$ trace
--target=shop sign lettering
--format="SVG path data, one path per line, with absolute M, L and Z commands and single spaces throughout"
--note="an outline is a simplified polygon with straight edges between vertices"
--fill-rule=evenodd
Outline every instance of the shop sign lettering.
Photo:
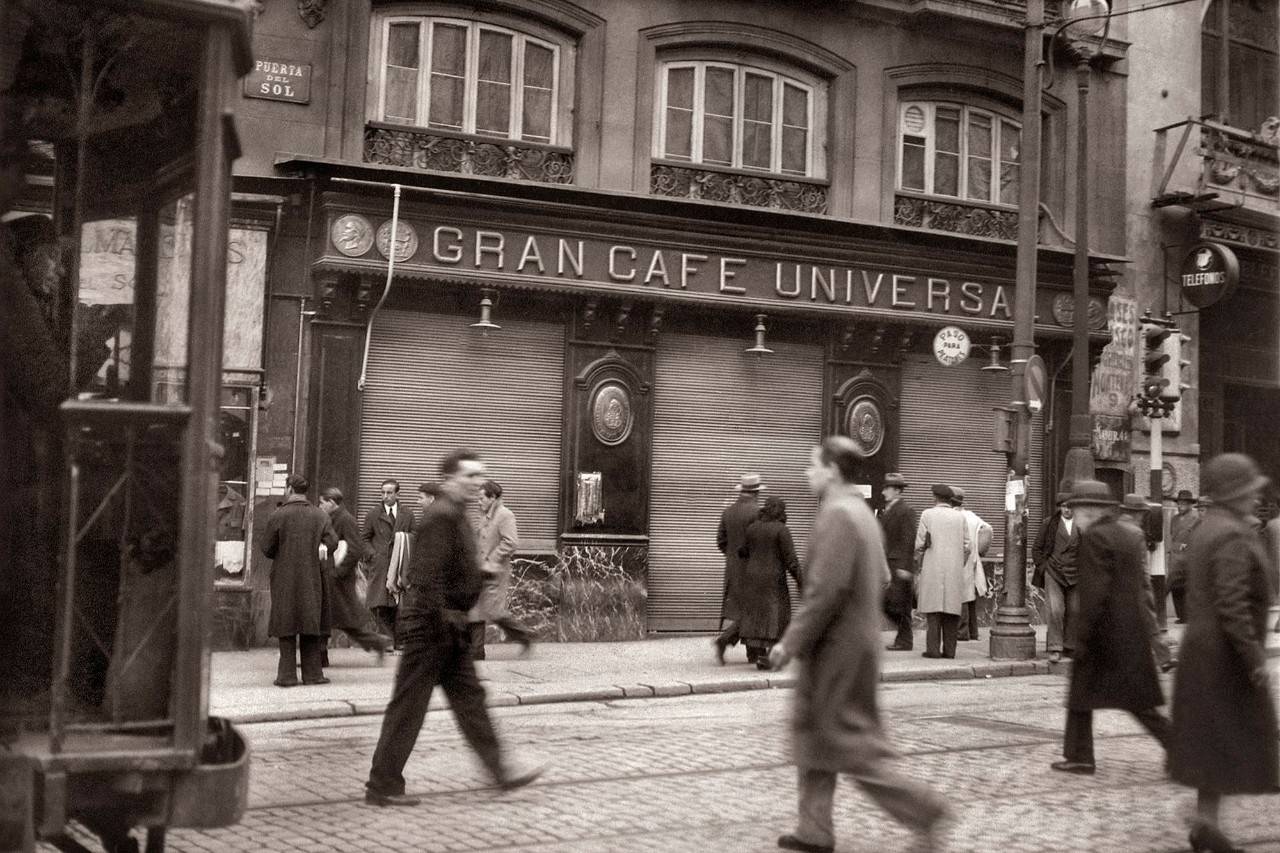
M 578 282 L 585 286 L 641 288 L 751 302 L 777 302 L 800 306 L 871 308 L 963 318 L 1012 320 L 1012 287 L 925 271 L 776 259 L 747 253 L 727 254 L 691 247 L 672 248 L 634 241 L 622 242 L 411 222 L 421 237 L 420 245 L 403 264 L 397 258 L 397 270 L 468 272 L 505 277 Z
M 244 93 L 246 97 L 274 100 L 305 104 L 309 102 L 312 65 L 267 59 L 259 59 L 254 62 L 254 67 L 244 79 Z

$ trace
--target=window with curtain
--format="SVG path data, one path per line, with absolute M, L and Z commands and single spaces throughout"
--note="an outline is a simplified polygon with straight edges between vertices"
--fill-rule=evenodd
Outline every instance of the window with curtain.
M 812 86 L 769 70 L 739 64 L 705 61 L 664 62 L 660 70 L 658 131 L 655 137 L 655 156 L 662 159 L 797 176 L 813 176 L 814 96 Z
M 1202 40 L 1202 113 L 1237 128 L 1258 131 L 1268 117 L 1280 115 L 1280 51 L 1277 46 L 1280 5 L 1276 0 L 1215 0 L 1203 19 Z
M 899 126 L 898 189 L 993 204 L 1016 206 L 1018 202 L 1020 171 L 1020 124 L 995 113 L 958 103 L 910 101 L 901 104 Z
M 478 22 L 444 18 L 392 17 L 383 19 L 378 100 L 375 118 L 386 122 L 505 139 L 558 144 L 556 110 L 559 85 L 559 46 L 517 31 Z

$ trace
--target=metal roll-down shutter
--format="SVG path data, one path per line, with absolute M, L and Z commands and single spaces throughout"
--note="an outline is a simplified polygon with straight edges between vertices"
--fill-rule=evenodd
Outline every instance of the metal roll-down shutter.
M 804 475 L 811 449 L 821 435 L 823 354 L 821 347 L 769 342 L 775 353 L 761 357 L 745 354 L 742 340 L 665 333 L 660 340 L 656 359 L 650 536 L 649 630 L 708 630 L 718 626 L 723 586 L 723 558 L 715 544 L 720 513 L 736 496 L 733 487 L 744 472 L 759 472 L 769 489 L 763 494 L 783 496 L 787 503 L 790 528 L 801 553 L 816 510 L 816 500 L 809 494 Z

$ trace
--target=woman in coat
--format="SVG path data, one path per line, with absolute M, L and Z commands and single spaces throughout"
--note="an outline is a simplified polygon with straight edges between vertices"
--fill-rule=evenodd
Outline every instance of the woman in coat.
M 1226 453 L 1211 460 L 1202 471 L 1202 489 L 1213 502 L 1194 533 L 1185 554 L 1188 622 L 1180 648 L 1173 704 L 1173 737 L 1168 770 L 1174 780 L 1197 789 L 1197 816 L 1189 839 L 1195 851 L 1229 851 L 1235 849 L 1218 828 L 1220 800 L 1224 794 L 1274 793 L 1280 790 L 1276 710 L 1270 692 L 1265 646 L 1266 618 L 1272 597 L 1267 576 L 1267 556 L 1247 520 L 1268 480 L 1247 455 Z
M 360 529 L 355 519 L 343 504 L 343 494 L 337 487 L 328 487 L 321 495 L 319 505 L 329 516 L 339 544 L 328 556 L 325 566 L 331 610 L 330 628 L 344 631 L 352 641 L 365 650 L 376 653 L 380 662 L 391 643 L 391 638 L 365 629 L 370 614 L 362 604 L 357 589 L 357 564 L 371 556 L 368 546 L 360 536 Z
M 772 646 L 786 629 L 790 621 L 791 603 L 787 582 L 788 573 L 795 580 L 799 589 L 801 583 L 798 562 L 792 537 L 788 528 L 785 503 L 780 497 L 770 497 L 765 502 L 756 521 L 749 526 L 746 533 L 746 559 L 742 583 L 738 598 L 740 619 L 739 626 L 740 636 L 747 648 L 749 658 L 754 651 L 758 669 L 769 670 L 768 654 Z

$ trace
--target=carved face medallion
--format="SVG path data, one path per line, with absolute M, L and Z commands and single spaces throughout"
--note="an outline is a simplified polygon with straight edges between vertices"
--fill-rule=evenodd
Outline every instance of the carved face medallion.
M 358 257 L 367 253 L 374 243 L 374 232 L 371 224 L 365 217 L 355 214 L 348 214 L 340 217 L 333 222 L 330 233 L 331 241 L 336 249 L 342 254 L 349 257 Z
M 591 398 L 591 420 L 593 433 L 601 443 L 611 446 L 620 444 L 628 438 L 631 432 L 634 420 L 632 407 L 627 389 L 620 382 L 608 381 L 597 386 Z

